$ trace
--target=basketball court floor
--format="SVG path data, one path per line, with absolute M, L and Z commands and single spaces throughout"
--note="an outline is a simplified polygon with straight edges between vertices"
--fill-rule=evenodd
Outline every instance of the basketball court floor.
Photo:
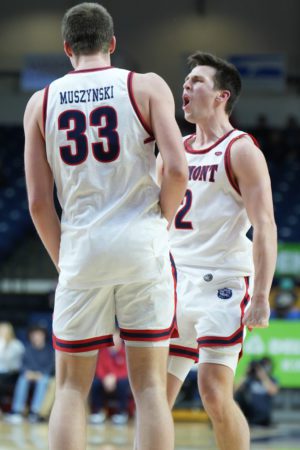
M 1 421 L 0 424 L 0 450 L 48 450 L 47 437 L 47 424 L 30 424 L 26 422 L 18 425 L 11 425 Z M 297 423 L 292 425 L 277 425 L 270 429 L 259 428 L 251 430 L 251 450 L 300 450 L 300 428 Z M 108 423 L 102 425 L 92 426 L 88 426 L 88 441 L 87 450 L 132 450 L 134 431 L 132 421 L 129 425 L 123 426 L 115 426 Z M 175 450 L 217 450 L 209 423 L 197 423 L 175 422 L 176 438 Z

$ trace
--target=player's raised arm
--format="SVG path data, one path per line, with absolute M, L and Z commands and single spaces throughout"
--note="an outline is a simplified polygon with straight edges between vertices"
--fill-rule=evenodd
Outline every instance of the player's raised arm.
M 234 143 L 232 147 L 231 160 L 233 170 L 237 180 L 248 216 L 253 227 L 253 253 L 255 274 L 254 289 L 252 300 L 250 308 L 246 311 L 243 322 L 250 327 L 264 327 L 268 326 L 269 316 L 270 312 L 269 305 L 269 295 L 276 264 L 277 246 L 277 234 L 274 216 L 270 178 L 265 159 L 261 151 L 252 143 L 247 138 L 242 138 Z
M 137 96 L 140 100 L 141 108 L 144 104 L 144 114 L 148 119 L 156 140 L 163 162 L 163 168 L 161 180 L 161 184 L 160 203 L 163 214 L 170 224 L 184 196 L 188 178 L 188 173 L 187 164 L 179 128 L 175 119 L 175 109 L 173 96 L 168 86 L 162 78 L 153 73 L 135 75 L 134 87 L 137 92 Z M 143 90 L 143 94 L 141 96 L 141 90 Z M 145 101 L 148 103 L 146 106 Z
M 43 243 L 56 267 L 58 268 L 58 259 L 61 233 L 60 224 L 55 208 L 53 196 L 53 189 L 54 185 L 52 173 L 47 161 L 45 147 L 45 142 L 42 133 L 42 114 L 43 92 L 37 92 L 32 96 L 27 105 L 24 116 L 25 148 L 25 173 L 29 207 L 31 216 L 37 231 Z

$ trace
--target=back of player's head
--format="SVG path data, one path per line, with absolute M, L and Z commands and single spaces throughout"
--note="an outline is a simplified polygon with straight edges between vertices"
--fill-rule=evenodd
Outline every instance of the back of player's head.
M 114 33 L 112 17 L 104 7 L 97 3 L 93 3 L 83 2 L 69 9 L 65 14 L 62 21 L 62 35 L 65 42 L 69 44 L 76 56 L 92 54 L 99 52 L 107 53 Z
M 217 89 L 226 90 L 230 91 L 230 96 L 227 101 L 225 108 L 226 113 L 230 115 L 238 99 L 241 89 L 241 78 L 239 73 L 236 67 L 232 64 L 212 54 L 204 52 L 198 51 L 193 54 L 189 56 L 188 61 L 189 68 L 192 69 L 198 65 L 202 66 L 206 66 L 213 67 L 216 71 L 214 78 L 215 88 Z

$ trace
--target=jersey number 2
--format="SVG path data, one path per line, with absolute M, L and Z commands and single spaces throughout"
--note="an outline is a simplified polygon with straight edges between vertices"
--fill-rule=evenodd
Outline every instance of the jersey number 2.
M 93 109 L 89 116 L 89 126 L 98 128 L 99 141 L 91 144 L 93 154 L 95 159 L 100 162 L 105 163 L 112 162 L 118 158 L 120 151 L 120 143 L 119 136 L 116 130 L 117 126 L 117 115 L 115 109 L 108 106 Z M 66 110 L 58 117 L 58 129 L 66 131 L 68 141 L 73 141 L 75 144 L 75 152 L 72 152 L 71 145 L 60 146 L 60 151 L 61 157 L 64 162 L 69 165 L 77 165 L 82 163 L 87 159 L 88 153 L 88 140 L 86 135 L 87 119 L 85 114 L 79 110 Z M 103 137 L 106 142 L 106 148 L 104 145 Z
M 184 218 L 187 214 L 191 207 L 192 203 L 192 191 L 188 189 L 187 188 L 185 195 L 185 196 L 182 202 L 183 205 L 176 215 L 175 218 L 175 228 L 178 229 L 183 229 L 188 230 L 193 229 L 192 223 L 193 222 L 184 220 Z

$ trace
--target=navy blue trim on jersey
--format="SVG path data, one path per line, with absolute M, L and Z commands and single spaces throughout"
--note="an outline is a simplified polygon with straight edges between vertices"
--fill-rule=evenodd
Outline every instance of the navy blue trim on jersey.
M 198 338 L 197 341 L 200 347 L 209 346 L 228 346 L 238 344 L 236 343 L 241 343 L 243 339 L 243 328 L 237 330 L 237 332 L 233 335 L 227 338 L 224 338 L 216 336 L 215 337 L 211 336 L 202 338 Z
M 120 328 L 120 337 L 125 340 L 140 341 L 154 341 L 165 340 L 170 338 L 174 338 L 178 337 L 178 332 L 177 328 L 176 315 L 174 315 L 171 326 L 169 328 L 160 330 L 131 330 Z
M 170 336 L 173 327 L 173 323 L 172 326 L 169 328 L 165 330 L 140 330 L 142 331 L 136 330 L 128 330 L 120 329 L 120 336 L 122 339 L 133 340 L 151 340 L 149 341 L 168 339 Z
M 59 339 L 53 335 L 53 347 L 57 350 L 74 353 L 85 352 L 89 351 L 96 350 L 103 347 L 113 346 L 114 344 L 112 335 L 102 336 L 104 337 L 98 337 L 80 340 L 76 340 L 72 341 Z
M 172 344 L 171 343 L 169 352 L 170 356 L 174 356 L 183 357 L 190 359 L 192 359 L 196 362 L 198 362 L 199 358 L 199 351 L 195 349 L 195 350 L 190 348 L 179 346 Z
M 173 275 L 174 278 L 177 284 L 177 271 L 174 259 L 172 254 L 171 253 L 170 251 L 169 253 L 171 264 Z
M 175 304 L 174 313 L 173 324 L 173 328 L 171 336 L 173 338 L 178 338 L 179 336 L 177 320 L 177 271 L 175 261 L 170 251 L 169 254 L 171 264 L 172 274 L 174 285 L 174 306 Z

